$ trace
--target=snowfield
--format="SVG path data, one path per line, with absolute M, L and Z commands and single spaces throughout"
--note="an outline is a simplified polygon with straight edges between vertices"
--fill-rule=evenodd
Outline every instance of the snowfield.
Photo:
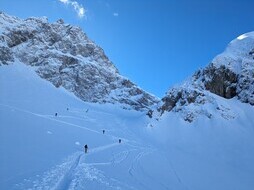
M 47 81 L 40 78 L 32 68 L 17 61 L 13 64 L 0 66 L 0 189 L 62 190 L 99 189 L 167 190 L 252 190 L 254 186 L 254 120 L 253 115 L 254 109 L 251 105 L 242 103 L 235 98 L 231 99 L 225 99 L 215 95 L 216 102 L 221 106 L 222 111 L 218 112 L 212 106 L 213 117 L 210 119 L 202 115 L 191 123 L 184 121 L 178 112 L 167 112 L 158 120 L 148 118 L 145 112 L 141 112 L 121 109 L 120 105 L 84 103 L 73 95 L 62 88 L 57 88 Z M 223 109 L 233 117 L 221 117 Z M 84 144 L 89 145 L 88 154 L 84 153 Z M 120 138 L 123 143 L 117 143 Z M 105 134 L 101 133 L 104 128 Z

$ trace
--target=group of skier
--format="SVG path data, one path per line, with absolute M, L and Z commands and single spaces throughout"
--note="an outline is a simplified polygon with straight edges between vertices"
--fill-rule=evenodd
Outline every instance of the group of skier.
M 89 152 L 88 151 L 88 145 L 86 144 L 85 143 L 84 148 L 85 153 Z M 105 134 L 105 130 L 103 128 L 102 133 Z M 120 143 L 123 141 L 120 139 L 117 141 Z M 58 113 L 55 113 L 55 117 L 59 116 L 58 115 Z M 89 111 L 87 108 L 86 113 Z M 69 109 L 70 108 L 67 108 L 67 112 Z
M 88 144 L 84 145 L 84 149 L 85 153 L 88 153 L 88 145 L 86 145 Z M 105 134 L 105 130 L 103 128 L 102 133 Z M 117 141 L 120 143 L 123 141 L 120 139 Z

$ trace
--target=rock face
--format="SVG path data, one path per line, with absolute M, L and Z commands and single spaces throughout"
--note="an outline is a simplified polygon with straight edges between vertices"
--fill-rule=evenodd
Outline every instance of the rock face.
M 236 92 L 237 84 L 238 79 L 237 74 L 231 71 L 223 65 L 218 68 L 217 68 L 211 64 L 208 67 L 203 70 L 203 76 L 206 91 L 207 90 L 208 90 L 213 93 L 225 98 L 232 98 L 236 96 Z M 209 80 L 204 80 L 207 78 L 209 78 Z
M 202 97 L 206 96 L 201 92 L 199 92 L 195 90 L 189 90 L 177 88 L 172 88 L 168 93 L 162 100 L 164 103 L 160 108 L 162 112 L 167 111 L 169 112 L 170 111 L 179 104 L 179 106 L 183 106 L 187 104 L 195 103 L 204 104 L 205 102 L 204 98 Z
M 57 87 L 63 87 L 69 91 L 73 92 L 78 97 L 83 100 L 88 102 L 109 103 L 120 103 L 123 107 L 127 109 L 146 110 L 150 107 L 156 105 L 159 101 L 159 99 L 141 89 L 125 77 L 121 76 L 116 68 L 105 54 L 103 50 L 88 38 L 86 34 L 82 32 L 81 28 L 65 24 L 63 20 L 59 20 L 54 23 L 48 23 L 47 18 L 29 18 L 24 20 L 19 18 L 0 13 L 0 64 L 10 64 L 16 60 L 30 66 L 37 72 L 39 76 L 49 81 Z
M 200 115 L 204 115 L 210 118 L 212 117 L 211 106 L 207 109 L 206 107 L 209 103 L 216 111 L 221 112 L 222 117 L 228 119 L 230 118 L 235 118 L 228 108 L 218 103 L 216 95 L 226 99 L 236 98 L 240 101 L 254 106 L 254 31 L 241 36 L 231 42 L 223 53 L 214 58 L 208 66 L 198 71 L 189 79 L 179 86 L 169 90 L 164 98 L 162 98 L 162 105 L 157 109 L 160 114 L 171 111 L 176 112 L 181 112 L 185 120 L 191 122 Z
M 236 39 L 231 42 L 223 53 L 214 58 L 212 62 L 208 67 L 203 70 L 203 76 L 200 76 L 204 82 L 205 86 L 205 89 L 220 96 L 227 98 L 231 98 L 236 97 L 242 102 L 254 105 L 254 57 L 253 53 L 254 47 L 254 31 L 240 36 Z

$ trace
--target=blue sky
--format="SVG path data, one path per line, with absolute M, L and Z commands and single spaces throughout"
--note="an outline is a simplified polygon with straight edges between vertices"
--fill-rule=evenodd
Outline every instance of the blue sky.
M 172 86 L 179 83 L 191 75 L 199 68 L 206 66 L 212 59 L 215 56 L 224 50 L 226 46 L 231 40 L 244 33 L 254 30 L 254 0 L 144 0 L 33 0 L 0 0 L 0 10 L 12 15 L 24 18 L 32 16 L 47 16 L 50 22 L 53 22 L 60 18 L 64 18 L 65 22 L 80 26 L 90 38 L 103 48 L 109 57 L 120 71 L 121 74 L 129 78 L 136 83 L 142 88 L 160 97 Z

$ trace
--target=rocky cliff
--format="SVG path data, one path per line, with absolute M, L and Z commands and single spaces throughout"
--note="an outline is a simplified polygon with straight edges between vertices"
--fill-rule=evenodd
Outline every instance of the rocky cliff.
M 213 116 L 213 109 L 227 119 L 234 118 L 232 111 L 220 102 L 218 100 L 221 98 L 230 99 L 234 98 L 244 103 L 254 106 L 254 31 L 243 35 L 232 41 L 223 53 L 214 58 L 210 64 L 206 67 L 197 71 L 192 77 L 180 85 L 169 90 L 164 98 L 162 98 L 162 105 L 157 109 L 161 113 L 173 111 L 182 113 L 185 120 L 191 122 L 200 115 L 204 115 L 210 118 Z
M 109 59 L 101 48 L 88 38 L 86 34 L 78 27 L 66 24 L 61 19 L 54 23 L 49 23 L 47 18 L 34 18 L 22 19 L 0 12 L 0 64 L 10 64 L 17 61 L 30 66 L 37 72 L 40 77 L 49 81 L 57 87 L 62 87 L 73 93 L 78 97 L 84 101 L 91 102 L 120 104 L 124 108 L 129 109 L 146 110 L 155 105 L 159 102 L 158 98 L 144 91 L 128 79 L 120 75 L 119 72 Z

